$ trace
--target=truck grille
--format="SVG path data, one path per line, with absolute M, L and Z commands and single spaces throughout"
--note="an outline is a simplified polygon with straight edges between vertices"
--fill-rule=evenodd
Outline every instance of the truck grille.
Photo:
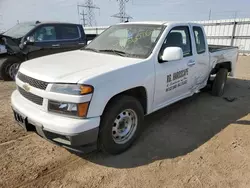
M 24 82 L 27 83 L 32 86 L 39 89 L 45 90 L 47 88 L 48 84 L 47 82 L 41 81 L 30 77 L 23 74 L 19 72 L 18 71 L 18 76 L 17 74 L 18 79 L 19 79 Z
M 38 105 L 42 105 L 43 103 L 43 98 L 33 94 L 25 91 L 25 90 L 20 87 L 18 87 L 18 90 L 22 96 L 30 101 L 31 101 L 36 104 Z

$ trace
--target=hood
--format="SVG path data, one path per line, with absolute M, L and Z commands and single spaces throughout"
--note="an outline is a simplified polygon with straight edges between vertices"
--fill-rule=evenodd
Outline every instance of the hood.
M 69 52 L 46 56 L 28 61 L 22 64 L 19 71 L 26 75 L 36 79 L 41 80 L 48 82 L 74 83 L 76 83 L 82 80 L 86 79 L 112 71 L 113 71 L 136 63 L 141 60 L 134 58 L 129 58 L 108 54 L 92 52 L 82 50 L 78 50 Z
M 1 45 L 5 45 L 6 49 L 11 54 L 15 54 L 21 52 L 21 50 L 19 46 L 21 39 L 17 39 L 7 36 L 3 34 L 0 34 L 0 43 Z

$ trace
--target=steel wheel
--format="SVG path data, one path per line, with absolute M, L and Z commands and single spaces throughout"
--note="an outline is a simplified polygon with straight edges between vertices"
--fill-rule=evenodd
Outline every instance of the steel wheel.
M 11 65 L 10 66 L 8 72 L 10 77 L 14 80 L 15 80 L 15 77 L 18 71 L 19 65 L 19 63 L 15 63 Z
M 115 143 L 120 144 L 124 144 L 128 142 L 133 136 L 137 128 L 138 122 L 138 118 L 136 112 L 131 109 L 127 109 L 123 111 L 116 117 L 116 118 L 113 125 L 112 132 L 112 136 Z
M 131 96 L 121 95 L 114 98 L 107 106 L 102 116 L 99 132 L 98 139 L 98 149 L 101 149 L 103 152 L 115 155 L 123 152 L 130 148 L 131 146 L 140 135 L 143 122 L 144 118 L 144 110 L 140 102 L 135 98 Z

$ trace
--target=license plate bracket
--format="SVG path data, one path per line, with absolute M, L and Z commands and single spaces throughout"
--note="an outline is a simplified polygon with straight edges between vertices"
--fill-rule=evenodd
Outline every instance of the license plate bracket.
M 15 119 L 21 127 L 25 129 L 27 132 L 27 118 L 24 116 L 15 111 L 14 110 L 14 115 Z

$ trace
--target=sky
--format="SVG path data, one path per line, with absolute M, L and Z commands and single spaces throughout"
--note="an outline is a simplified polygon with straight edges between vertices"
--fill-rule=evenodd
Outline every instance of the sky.
M 132 21 L 162 20 L 171 21 L 189 21 L 208 20 L 209 16 L 209 12 L 211 9 L 211 19 L 230 19 L 235 17 L 240 18 L 250 18 L 250 0 L 130 0 L 126 5 L 126 13 L 133 17 Z M 61 21 L 66 22 L 79 23 L 79 18 L 77 10 L 77 3 L 84 3 L 84 0 L 9 0 L 0 0 L 0 30 L 5 30 L 16 24 L 18 19 L 20 22 L 29 21 Z M 119 6 L 117 0 L 93 0 L 95 5 L 100 6 L 100 11 L 95 9 L 95 15 L 97 26 L 105 26 L 117 23 L 119 20 L 110 16 L 119 12 Z

